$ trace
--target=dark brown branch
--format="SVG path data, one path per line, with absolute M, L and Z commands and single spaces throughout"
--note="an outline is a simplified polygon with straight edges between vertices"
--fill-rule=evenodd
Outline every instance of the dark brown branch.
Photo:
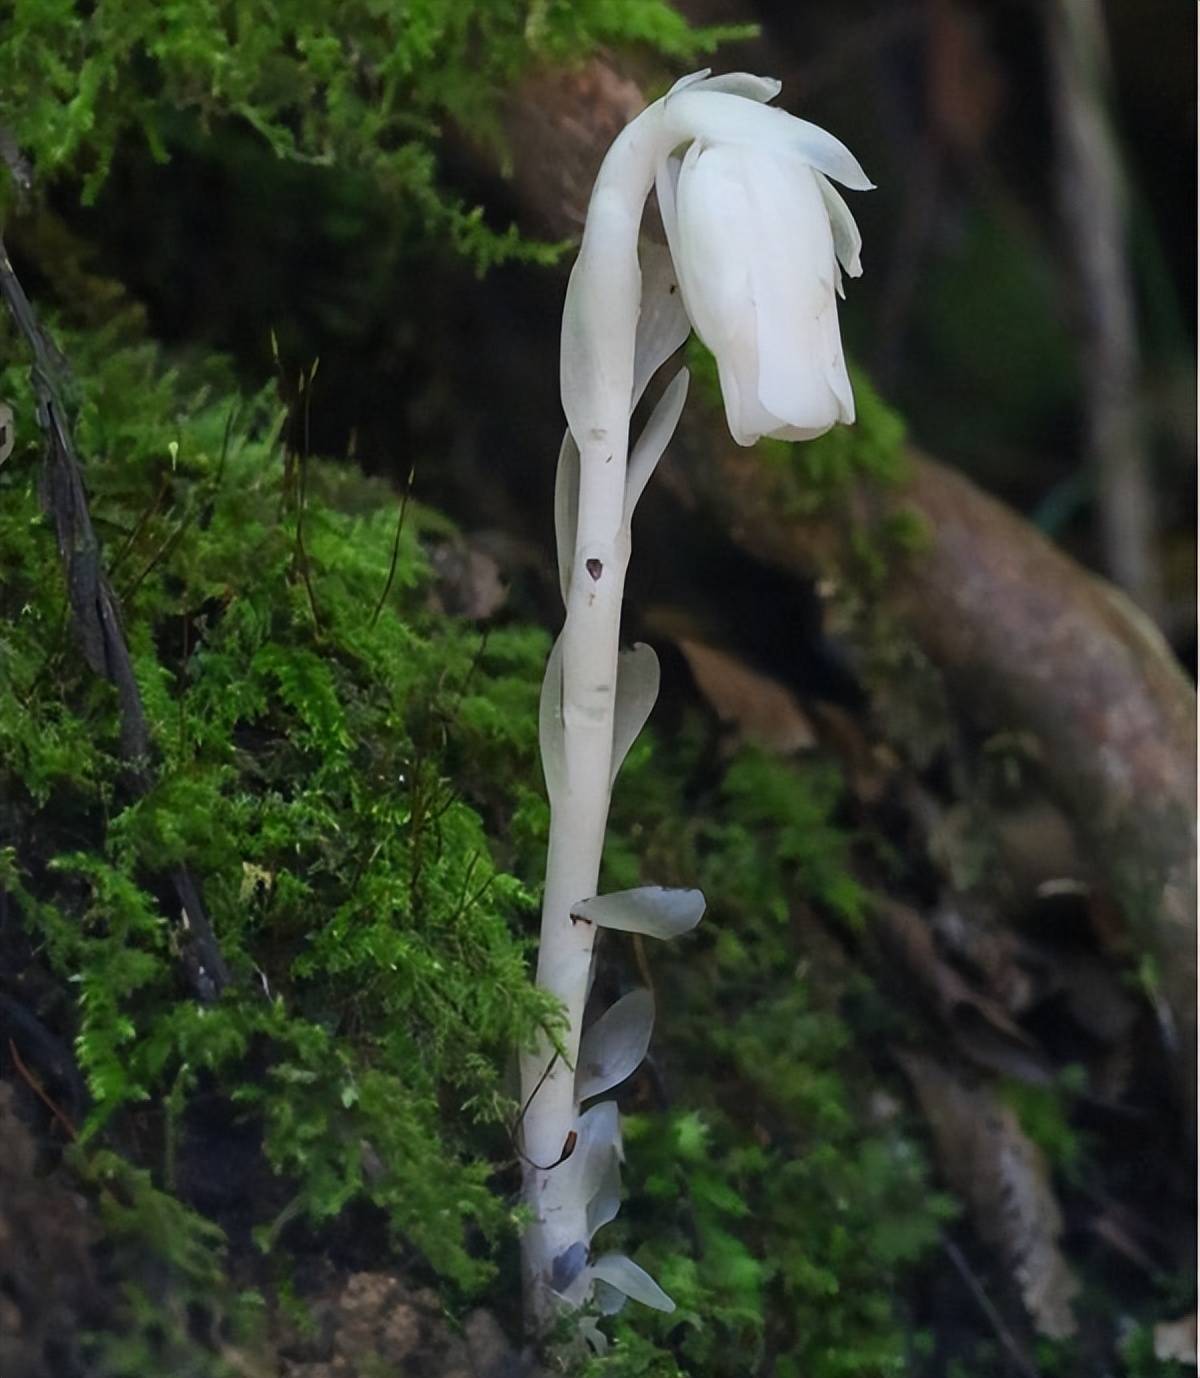
M 0 292 L 32 354 L 31 378 L 39 423 L 48 441 L 43 483 L 43 502 L 54 523 L 72 616 L 83 654 L 90 668 L 114 685 L 117 695 L 122 749 L 132 790 L 140 798 L 153 785 L 151 735 L 121 623 L 118 605 L 102 561 L 100 546 L 90 516 L 80 463 L 76 456 L 67 415 L 58 386 L 55 351 L 39 324 L 0 238 Z M 213 1000 L 228 982 L 228 971 L 196 885 L 186 866 L 179 866 L 169 877 L 182 911 L 184 962 L 191 987 L 200 999 Z

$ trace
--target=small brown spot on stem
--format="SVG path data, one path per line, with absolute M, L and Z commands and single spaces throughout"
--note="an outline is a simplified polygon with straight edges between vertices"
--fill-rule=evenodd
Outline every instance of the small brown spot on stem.
M 603 572 L 603 564 L 599 559 L 591 558 L 585 561 L 585 567 L 590 577 L 595 581 L 599 581 Z

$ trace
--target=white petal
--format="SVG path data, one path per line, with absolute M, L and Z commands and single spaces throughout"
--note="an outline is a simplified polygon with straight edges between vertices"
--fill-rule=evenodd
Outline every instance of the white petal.
M 746 447 L 753 445 L 761 435 L 761 430 L 756 433 L 752 425 L 744 424 L 742 418 L 743 411 L 742 394 L 736 372 L 728 363 L 724 363 L 717 357 L 718 375 L 727 422 L 731 435 L 737 444 Z M 756 397 L 756 380 L 754 390 L 746 395 Z
M 676 81 L 663 98 L 664 102 L 671 99 L 678 92 L 708 79 L 711 73 L 710 67 L 694 73 L 683 76 Z
M 828 217 L 812 170 L 796 158 L 743 149 L 746 191 L 759 233 L 759 250 L 751 264 L 758 332 L 758 397 L 765 410 L 784 424 L 812 435 L 823 433 L 840 418 L 839 402 L 829 380 L 831 338 L 837 339 L 834 287 L 835 259 Z
M 808 438 L 829 428 L 838 418 L 837 402 L 825 380 L 819 315 L 831 291 L 835 267 L 829 223 L 810 168 L 797 157 L 730 145 L 708 148 L 692 145 L 681 169 L 676 207 L 680 242 L 680 279 L 697 332 L 716 356 L 730 433 L 743 446 L 788 427 L 787 438 Z
M 679 246 L 676 203 L 678 182 L 681 166 L 681 158 L 671 155 L 660 160 L 656 169 L 655 187 L 660 214 L 667 240 L 668 247 L 678 276 Z
M 718 356 L 718 371 L 729 429 L 735 442 L 744 447 L 752 446 L 764 435 L 774 435 L 781 421 L 764 408 L 758 394 L 758 352 L 756 332 L 751 332 L 733 348 Z
M 838 403 L 839 414 L 837 419 L 844 424 L 853 424 L 856 414 L 852 389 L 846 367 L 838 323 L 836 302 L 831 298 L 827 303 L 820 320 L 824 367 L 826 380 Z
M 688 310 L 697 333 L 718 358 L 754 335 L 750 263 L 755 253 L 754 228 L 749 216 L 739 162 L 744 150 L 727 147 L 706 148 L 698 142 L 689 147 L 679 175 L 676 205 L 678 228 L 677 266 Z
M 823 173 L 816 171 L 815 175 L 830 221 L 837 259 L 850 277 L 859 277 L 862 272 L 860 255 L 862 242 L 856 223 L 844 199 Z
M 696 84 L 694 89 L 709 92 L 725 93 L 764 103 L 770 102 L 777 96 L 782 88 L 782 82 L 773 78 L 762 77 L 747 73 L 728 73 L 713 77 L 708 77 Z
M 722 92 L 699 89 L 681 91 L 663 111 L 666 137 L 680 143 L 690 138 L 712 143 L 748 144 L 761 149 L 770 148 L 802 157 L 806 163 L 852 190 L 868 190 L 874 187 L 851 152 L 840 141 L 820 127 L 769 106 Z
M 802 427 L 783 424 L 778 426 L 774 430 L 764 433 L 768 438 L 791 442 L 802 442 L 812 440 L 824 434 L 836 423 L 836 419 L 825 426 Z

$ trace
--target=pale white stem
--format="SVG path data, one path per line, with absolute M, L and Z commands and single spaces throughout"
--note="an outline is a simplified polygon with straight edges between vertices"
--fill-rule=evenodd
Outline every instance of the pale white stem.
M 571 1066 L 560 1058 L 533 1097 L 525 1116 L 525 1151 L 536 1163 L 556 1161 L 574 1122 L 573 1065 L 580 1032 L 594 932 L 591 924 L 571 920 L 571 905 L 596 893 L 609 800 L 620 609 L 629 551 L 628 534 L 624 519 L 625 437 L 617 445 L 590 448 L 581 455 L 579 525 L 563 641 L 563 710 L 565 741 L 565 788 L 553 811 L 537 978 L 538 984 L 558 995 L 566 1008 L 570 1027 L 565 1043 Z
M 629 550 L 624 514 L 627 425 L 611 444 L 589 446 L 581 455 L 579 524 L 563 641 L 563 698 L 565 786 L 553 810 L 537 977 L 538 985 L 559 997 L 569 1022 L 563 1041 L 566 1056 L 557 1058 L 545 1043 L 525 1065 L 526 1096 L 531 1096 L 524 1118 L 523 1148 L 527 1159 L 525 1197 L 537 1217 L 524 1236 L 527 1296 L 532 1318 L 540 1325 L 553 1307 L 547 1287 L 556 1259 L 587 1238 L 585 1199 L 573 1199 L 573 1175 L 556 1167 L 579 1120 L 574 1070 L 578 1052 L 595 929 L 591 922 L 571 920 L 572 905 L 596 894 L 609 802 L 620 611 Z
M 565 782 L 553 806 L 537 982 L 561 1001 L 568 1021 L 558 1059 L 546 1041 L 523 1063 L 525 1200 L 535 1215 L 523 1238 L 526 1303 L 532 1325 L 543 1330 L 554 1309 L 555 1262 L 587 1240 L 586 1203 L 561 1159 L 579 1120 L 575 1073 L 595 930 L 589 922 L 572 922 L 571 906 L 596 894 L 609 803 L 621 604 L 629 553 L 625 487 L 636 328 L 640 298 L 637 239 L 643 208 L 653 177 L 655 144 L 631 126 L 615 143 L 598 178 L 564 316 L 564 340 L 574 329 L 573 348 L 564 343 L 564 403 L 580 455 L 577 526 L 562 644 Z

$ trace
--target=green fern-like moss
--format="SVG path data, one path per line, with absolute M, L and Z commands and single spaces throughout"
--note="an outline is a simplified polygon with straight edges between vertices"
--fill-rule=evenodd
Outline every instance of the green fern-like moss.
M 478 809 L 503 807 L 490 780 L 469 800 L 447 771 L 447 741 L 460 753 L 532 774 L 537 671 L 546 636 L 498 629 L 482 653 L 475 630 L 424 614 L 423 516 L 411 506 L 389 586 L 398 503 L 384 488 L 373 490 L 373 513 L 350 516 L 320 499 L 321 473 L 289 489 L 273 405 L 262 396 L 231 417 L 230 395 L 166 373 L 152 350 L 70 337 L 67 347 L 79 366 L 79 446 L 87 456 L 94 517 L 110 555 L 158 757 L 155 786 L 137 799 L 126 788 L 113 695 L 81 664 L 66 623 L 55 539 L 37 506 L 37 432 L 22 431 L 23 446 L 0 478 L 0 558 L 3 562 L 0 769 L 5 795 L 4 885 L 49 965 L 77 993 L 71 1031 L 91 1100 L 81 1135 L 86 1145 L 121 1143 L 133 1127 L 161 1146 L 159 1186 L 168 1186 L 171 1128 L 203 1085 L 261 1128 L 263 1158 L 278 1179 L 252 1221 L 265 1244 L 277 1238 L 280 1219 L 327 1220 L 359 1200 L 383 1212 L 394 1233 L 455 1287 L 477 1290 L 494 1272 L 485 1246 L 513 1221 L 483 1146 L 505 1143 L 500 1122 L 513 1113 L 499 1078 L 507 1053 L 555 1014 L 527 980 L 526 923 L 535 899 L 525 884 L 498 868 Z M 216 1005 L 195 1004 L 180 987 L 177 931 L 161 878 L 181 863 L 196 873 L 235 982 Z M 34 414 L 26 383 L 15 366 L 2 383 L 25 421 Z M 507 715 L 480 711 L 497 676 L 507 678 Z
M 238 126 L 252 131 L 281 158 L 366 175 L 376 195 L 416 216 L 430 234 L 449 242 L 481 270 L 510 258 L 544 262 L 557 258 L 558 248 L 524 239 L 514 226 L 497 230 L 440 182 L 438 152 L 442 129 L 449 122 L 504 154 L 499 118 L 500 100 L 522 73 L 539 63 L 579 61 L 603 44 L 640 45 L 672 61 L 690 61 L 724 41 L 750 36 L 753 26 L 691 27 L 666 0 L 411 0 L 393 6 L 357 0 L 333 8 L 316 0 L 217 0 L 164 6 L 100 0 L 98 4 L 21 0 L 0 37 L 0 125 L 43 183 L 66 178 L 78 184 L 86 203 L 94 201 L 108 177 L 120 141 L 138 137 L 161 162 L 190 130 Z M 0 202 L 12 186 L 0 172 Z

